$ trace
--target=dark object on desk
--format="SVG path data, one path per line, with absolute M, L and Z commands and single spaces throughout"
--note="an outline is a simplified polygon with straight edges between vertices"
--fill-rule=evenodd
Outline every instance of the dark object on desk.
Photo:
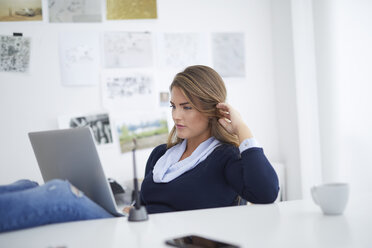
M 169 245 L 181 248 L 239 248 L 239 246 L 218 241 L 210 239 L 195 235 L 191 235 L 189 236 L 185 236 L 168 240 L 167 239 L 165 243 Z
M 117 194 L 121 193 L 125 193 L 125 191 L 122 186 L 113 179 L 112 178 L 108 178 L 108 181 L 110 184 L 111 189 L 114 195 Z
M 135 153 L 136 147 L 136 141 L 137 140 L 133 139 L 134 145 L 134 147 L 132 151 L 133 157 L 133 163 L 134 183 L 134 190 L 135 202 L 135 206 L 131 208 L 129 214 L 128 221 L 143 221 L 148 220 L 147 209 L 143 206 L 141 206 L 140 194 L 139 193 L 137 176 L 136 167 Z

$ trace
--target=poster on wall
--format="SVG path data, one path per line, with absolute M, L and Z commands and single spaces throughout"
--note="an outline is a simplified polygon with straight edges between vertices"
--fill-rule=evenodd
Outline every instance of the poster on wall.
M 104 62 L 105 68 L 113 68 L 136 67 L 147 67 L 153 65 L 152 38 L 151 33 L 147 32 L 106 32 L 104 35 Z
M 112 20 L 135 19 L 157 19 L 157 7 L 156 0 L 107 0 L 107 20 Z
M 27 72 L 29 68 L 30 52 L 30 38 L 18 36 L 0 36 L 0 71 L 9 72 Z
M 69 128 L 90 127 L 93 133 L 94 138 L 97 145 L 107 145 L 113 143 L 113 138 L 111 124 L 109 116 L 107 113 L 99 113 L 97 114 L 82 115 L 62 116 L 58 118 L 58 124 L 60 129 Z
M 195 33 L 162 33 L 157 36 L 158 38 L 158 44 L 159 64 L 166 68 L 172 67 L 178 70 L 182 70 L 186 67 L 191 65 L 202 64 L 207 65 L 209 61 L 208 59 L 207 38 L 208 38 L 205 34 Z
M 100 78 L 99 74 L 100 70 L 100 62 L 99 39 L 99 34 L 94 32 L 68 32 L 60 35 L 59 40 L 61 76 L 61 81 L 63 85 L 73 86 L 82 85 L 98 85 Z
M 0 0 L 0 21 L 6 22 L 11 21 L 42 21 L 42 4 L 41 0 Z
M 213 66 L 216 71 L 223 77 L 245 77 L 245 48 L 244 33 L 213 33 L 212 36 L 212 42 Z
M 133 138 L 136 142 L 136 149 L 152 148 L 156 146 L 167 142 L 168 132 L 168 128 L 167 117 L 165 113 L 160 113 L 144 111 L 133 113 L 125 112 L 122 118 L 115 118 L 115 125 L 118 138 L 119 136 L 120 149 L 122 153 L 130 152 L 134 147 L 134 143 Z
M 155 107 L 156 99 L 153 77 L 149 72 L 139 71 L 125 71 L 127 72 L 120 71 L 114 72 L 111 71 L 107 72 L 103 72 L 101 86 L 102 98 L 102 103 L 105 108 L 106 109 L 112 112 L 119 113 L 129 110 L 139 110 L 152 109 Z
M 53 23 L 64 22 L 74 23 L 85 22 L 101 22 L 102 18 L 101 7 L 101 0 L 69 0 L 65 1 L 57 0 L 48 0 L 49 17 L 49 21 Z

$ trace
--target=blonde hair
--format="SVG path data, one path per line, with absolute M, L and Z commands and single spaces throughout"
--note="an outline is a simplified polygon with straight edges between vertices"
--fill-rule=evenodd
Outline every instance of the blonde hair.
M 170 87 L 170 92 L 175 87 L 179 88 L 183 93 L 190 104 L 198 111 L 202 113 L 209 118 L 209 126 L 211 131 L 211 135 L 221 142 L 231 144 L 235 146 L 239 145 L 237 136 L 229 133 L 226 130 L 217 120 L 222 117 L 219 111 L 216 107 L 217 104 L 221 102 L 225 102 L 227 93 L 225 85 L 220 75 L 210 67 L 201 65 L 195 65 L 186 68 L 186 69 L 176 75 Z M 167 148 L 169 148 L 183 141 L 183 139 L 177 137 L 175 127 L 174 125 L 168 137 Z

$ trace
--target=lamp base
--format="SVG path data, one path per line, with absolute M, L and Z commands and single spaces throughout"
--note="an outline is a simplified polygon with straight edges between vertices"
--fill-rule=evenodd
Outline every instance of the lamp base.
M 148 220 L 148 215 L 145 207 L 143 206 L 142 206 L 138 209 L 134 208 L 136 207 L 131 208 L 129 213 L 128 220 L 129 221 L 135 222 L 138 221 L 143 221 Z

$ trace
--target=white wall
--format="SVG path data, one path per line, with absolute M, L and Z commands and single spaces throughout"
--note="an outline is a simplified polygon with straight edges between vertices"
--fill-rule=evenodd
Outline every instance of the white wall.
M 302 182 L 301 186 L 302 196 L 306 198 L 310 197 L 310 187 L 321 182 L 321 167 L 320 148 L 319 125 L 318 103 L 317 78 L 314 37 L 312 0 L 291 0 L 293 40 L 295 83 L 299 134 L 299 150 L 301 170 L 301 178 Z
M 367 0 L 273 0 L 272 5 L 273 50 L 274 78 L 276 90 L 280 153 L 280 158 L 286 165 L 287 199 L 294 199 L 308 197 L 311 184 L 326 182 L 345 181 L 350 183 L 354 193 L 372 192 L 372 183 L 369 178 L 372 171 L 372 158 L 370 154 L 372 147 L 372 116 L 372 101 L 370 96 L 372 77 L 371 69 L 372 61 L 372 37 L 371 22 L 372 2 Z
M 168 31 L 185 32 L 227 32 L 236 31 L 245 33 L 246 79 L 242 80 L 225 80 L 228 90 L 228 100 L 238 109 L 253 131 L 256 137 L 264 148 L 269 159 L 274 162 L 280 162 L 283 157 L 280 153 L 279 144 L 277 106 L 273 72 L 271 6 L 270 0 L 234 0 L 230 1 L 218 0 L 209 1 L 187 0 L 158 0 L 158 20 L 118 21 L 103 21 L 103 23 L 75 24 L 49 23 L 45 20 L 41 22 L 8 22 L 0 23 L 0 35 L 10 35 L 14 32 L 22 32 L 24 36 L 31 37 L 32 44 L 30 70 L 25 74 L 0 72 L 0 103 L 1 123 L 0 156 L 0 184 L 8 183 L 21 178 L 27 178 L 43 182 L 27 136 L 27 132 L 39 130 L 57 129 L 57 116 L 75 113 L 87 113 L 101 111 L 100 86 L 86 87 L 63 87 L 60 82 L 58 50 L 58 35 L 67 31 L 95 31 L 101 33 L 105 31 L 137 31 L 164 32 Z M 100 151 L 106 174 L 124 183 L 132 178 L 131 154 L 121 155 L 117 147 Z M 151 148 L 137 153 L 139 174 L 143 174 L 143 169 Z M 166 71 L 158 71 L 160 77 L 169 77 Z M 298 187 L 296 180 L 290 186 Z M 43 0 L 44 10 L 48 4 Z M 158 70 L 155 65 L 154 71 Z
M 272 2 L 273 53 L 274 75 L 278 121 L 280 152 L 281 159 L 286 166 L 287 199 L 296 199 L 309 197 L 311 186 L 320 182 L 321 178 L 321 164 L 319 131 L 317 86 L 315 53 L 312 10 L 312 0 L 277 0 Z
M 294 53 L 293 42 L 292 21 L 291 0 L 276 0 L 272 2 L 272 22 L 273 44 L 273 60 L 274 76 L 276 95 L 276 105 L 279 141 L 280 153 L 280 160 L 286 165 L 286 188 L 285 197 L 288 199 L 298 199 L 302 197 L 302 191 L 300 185 L 302 184 L 301 175 L 301 166 L 299 148 L 299 142 L 298 113 L 296 94 L 296 84 L 294 66 Z
M 314 0 L 314 12 L 317 62 L 318 72 L 320 126 L 322 145 L 323 181 L 346 181 L 350 183 L 352 192 L 372 192 L 372 183 L 370 179 L 372 172 L 372 134 L 371 130 L 372 124 L 372 103 L 371 92 L 372 72 L 371 68 L 372 62 L 372 15 L 372 2 L 368 0 L 329 0 L 325 1 L 319 0 Z

